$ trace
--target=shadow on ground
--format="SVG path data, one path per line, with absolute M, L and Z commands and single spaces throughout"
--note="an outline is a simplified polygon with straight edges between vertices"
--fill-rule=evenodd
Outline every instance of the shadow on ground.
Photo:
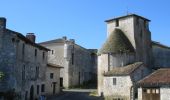
M 72 89 L 70 90 L 63 90 L 63 92 L 57 95 L 47 97 L 47 100 L 104 100 L 100 97 L 94 96 L 90 96 L 90 93 L 96 90 L 88 89 Z

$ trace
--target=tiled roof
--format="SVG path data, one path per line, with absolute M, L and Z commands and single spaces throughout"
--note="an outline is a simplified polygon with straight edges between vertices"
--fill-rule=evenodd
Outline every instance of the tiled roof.
M 142 65 L 144 64 L 141 62 L 135 62 L 137 63 L 130 64 L 126 66 L 120 67 L 115 67 L 109 71 L 105 73 L 104 72 L 104 76 L 118 76 L 129 75 Z
M 153 46 L 156 45 L 160 47 L 170 49 L 170 47 L 162 44 L 158 42 L 154 41 L 152 41 L 152 44 Z
M 109 36 L 106 41 L 103 45 L 101 49 L 99 50 L 98 54 L 112 53 L 127 52 L 134 52 L 134 49 L 132 45 L 128 39 L 121 30 L 116 28 Z
M 13 31 L 9 29 L 6 29 L 7 32 L 12 32 L 10 33 L 16 34 L 17 37 L 21 39 L 27 43 L 29 43 L 29 44 L 38 48 L 41 49 L 48 51 L 49 51 L 51 50 L 47 48 L 38 44 L 31 41 L 23 35 L 20 33 Z
M 58 38 L 60 39 L 56 39 L 52 40 L 39 43 L 40 45 L 44 44 L 57 43 L 64 43 L 66 41 L 64 39 Z
M 155 86 L 166 85 L 170 85 L 170 68 L 161 68 L 163 69 L 159 69 L 154 72 L 148 76 L 138 82 L 139 85 L 144 86 L 149 86 L 147 85 L 151 86 Z

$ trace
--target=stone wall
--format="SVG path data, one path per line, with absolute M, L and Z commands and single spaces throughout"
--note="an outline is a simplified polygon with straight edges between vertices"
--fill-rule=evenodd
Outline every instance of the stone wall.
M 47 67 L 46 76 L 46 93 L 47 95 L 51 95 L 58 94 L 60 91 L 60 68 L 55 67 L 57 68 L 51 67 Z M 51 79 L 52 76 L 50 76 L 50 74 L 53 74 L 53 79 L 52 77 Z M 55 87 L 54 85 L 55 83 Z M 55 94 L 54 92 L 55 90 Z
M 162 67 L 170 67 L 170 60 L 169 62 L 170 56 L 170 49 L 169 48 L 165 48 L 157 45 L 153 45 L 152 48 L 153 58 L 154 66 L 156 69 Z
M 151 65 L 152 50 L 151 45 L 151 34 L 149 30 L 149 22 L 145 20 L 140 18 L 141 17 L 132 16 L 134 17 L 130 16 L 132 17 L 125 17 L 118 20 L 119 22 L 119 26 L 116 26 L 116 20 L 115 20 L 108 22 L 107 23 L 107 32 L 108 36 L 107 34 L 108 37 L 111 32 L 112 34 L 112 31 L 116 28 L 120 28 L 125 34 L 131 43 L 135 50 L 136 54 L 135 60 L 138 61 L 144 62 L 149 68 Z
M 92 61 L 93 61 L 91 57 L 91 52 L 87 49 L 80 46 L 74 43 L 73 41 L 69 40 L 64 40 L 63 38 L 63 40 L 53 43 L 49 43 L 43 44 L 43 43 L 40 45 L 46 46 L 46 47 L 51 49 L 52 51 L 51 50 L 48 54 L 49 59 L 48 62 L 59 65 L 64 67 L 64 69 L 61 69 L 61 76 L 63 79 L 63 84 L 65 88 L 66 88 L 79 85 L 84 83 L 85 82 L 89 81 L 92 77 L 92 74 L 97 72 L 92 69 L 96 69 L 93 67 L 96 67 Z M 53 51 L 53 55 L 52 53 Z
M 130 100 L 130 95 L 132 94 L 130 94 L 132 83 L 130 76 L 114 76 L 110 77 L 104 77 L 104 85 L 103 92 L 105 97 L 110 96 L 113 98 L 118 98 L 116 99 L 121 98 L 122 98 L 126 100 Z M 117 79 L 116 80 L 116 85 L 113 84 L 113 78 Z
M 3 92 L 7 92 L 12 91 L 16 93 L 17 95 L 17 100 L 25 100 L 25 98 L 29 99 L 30 97 L 30 88 L 33 87 L 34 92 L 33 97 L 35 98 L 42 94 L 44 92 L 40 92 L 41 87 L 40 89 L 39 87 L 39 94 L 36 93 L 37 89 L 37 85 L 42 86 L 40 85 L 45 84 L 45 75 L 47 60 L 47 51 L 36 46 L 28 42 L 26 42 L 24 36 L 21 36 L 21 34 L 10 30 L 8 29 L 4 29 L 6 30 L 0 31 L 0 40 L 2 40 L 1 44 L 0 53 L 0 70 L 3 71 L 5 76 L 4 77 L 3 82 L 0 83 L 0 91 Z M 35 57 L 35 49 L 37 53 Z M 24 48 L 23 46 L 24 44 Z M 43 55 L 44 53 L 44 57 Z
M 170 94 L 169 96 L 170 92 L 170 88 L 168 87 L 161 87 L 160 90 L 160 100 L 169 100 L 170 98 Z

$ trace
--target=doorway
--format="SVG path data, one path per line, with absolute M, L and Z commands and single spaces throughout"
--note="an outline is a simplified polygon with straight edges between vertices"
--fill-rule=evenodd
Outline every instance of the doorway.
M 63 87 L 63 77 L 60 77 L 60 87 Z
M 56 82 L 51 83 L 53 84 L 53 94 L 57 93 L 56 92 Z
M 34 89 L 33 84 L 30 89 L 30 100 L 34 100 Z

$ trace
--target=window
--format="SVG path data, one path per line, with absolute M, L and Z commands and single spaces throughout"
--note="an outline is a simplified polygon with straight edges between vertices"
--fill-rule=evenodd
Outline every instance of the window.
M 22 69 L 22 80 L 25 80 L 25 64 Z
M 15 38 L 12 38 L 12 42 L 15 42 Z
M 119 20 L 117 18 L 116 23 L 116 27 L 120 26 L 119 25 Z
M 24 59 L 25 51 L 25 44 L 23 44 L 22 47 L 22 56 Z
M 43 52 L 43 61 L 45 58 L 45 52 Z
M 54 50 L 52 50 L 51 53 L 54 54 Z
M 37 94 L 39 94 L 39 85 L 37 85 Z
M 35 73 L 36 77 L 35 75 L 36 79 L 39 77 L 39 67 L 36 67 L 36 75 Z
M 74 53 L 72 53 L 72 59 L 71 62 L 72 60 L 72 65 L 74 65 Z
M 35 58 L 37 55 L 37 49 L 35 49 Z
M 136 17 L 136 24 L 139 25 L 139 19 L 140 18 Z
M 50 79 L 53 79 L 54 75 L 54 73 L 50 73 Z
M 43 83 L 41 86 L 41 92 L 45 92 L 45 85 Z
M 113 78 L 113 85 L 116 85 L 116 78 Z
M 148 21 L 144 20 L 144 27 L 147 28 L 147 22 Z

